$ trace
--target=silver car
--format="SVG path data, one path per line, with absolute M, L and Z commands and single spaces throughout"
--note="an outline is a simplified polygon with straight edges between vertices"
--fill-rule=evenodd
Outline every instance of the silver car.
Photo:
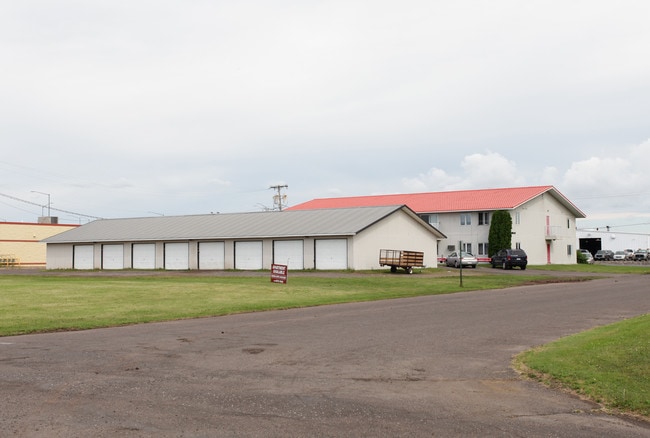
M 460 268 L 462 260 L 462 267 L 467 267 L 476 268 L 478 263 L 478 259 L 472 254 L 468 252 L 461 251 L 459 256 L 459 252 L 453 252 L 447 256 L 446 261 L 446 266 Z

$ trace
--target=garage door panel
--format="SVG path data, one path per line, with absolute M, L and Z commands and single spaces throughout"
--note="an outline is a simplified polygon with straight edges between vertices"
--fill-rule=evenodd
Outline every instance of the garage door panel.
M 320 239 L 315 241 L 315 249 L 316 269 L 328 270 L 337 269 L 348 269 L 347 256 L 347 239 Z
M 83 270 L 89 270 L 94 268 L 94 245 L 75 245 L 73 249 L 73 268 Z
M 164 248 L 164 268 L 167 270 L 189 270 L 189 244 L 186 242 L 176 242 L 174 243 L 165 243 Z
M 199 242 L 199 269 L 206 270 L 221 270 L 225 269 L 225 242 Z
M 155 244 L 134 244 L 132 248 L 132 265 L 133 269 L 155 269 Z
M 110 270 L 113 269 L 124 269 L 124 246 L 120 244 L 113 244 L 109 245 L 102 245 L 102 269 Z
M 241 242 L 235 242 L 235 269 L 248 270 L 258 270 L 263 268 L 263 247 L 261 241 L 245 241 Z
M 304 244 L 302 240 L 288 240 L 286 241 L 274 241 L 273 254 L 273 262 L 277 264 L 287 265 L 289 269 L 300 270 L 304 269 Z

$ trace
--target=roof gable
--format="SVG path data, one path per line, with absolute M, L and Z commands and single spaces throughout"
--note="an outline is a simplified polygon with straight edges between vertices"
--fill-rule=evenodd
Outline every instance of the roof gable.
M 417 213 L 437 213 L 471 211 L 512 210 L 533 199 L 545 193 L 549 193 L 557 199 L 577 217 L 586 217 L 583 213 L 563 195 L 552 186 L 533 186 L 529 187 L 505 188 L 440 192 L 432 192 L 408 194 L 401 194 L 315 199 L 289 208 L 289 210 L 299 210 L 329 208 L 344 208 L 374 206 L 397 204 L 405 204 Z

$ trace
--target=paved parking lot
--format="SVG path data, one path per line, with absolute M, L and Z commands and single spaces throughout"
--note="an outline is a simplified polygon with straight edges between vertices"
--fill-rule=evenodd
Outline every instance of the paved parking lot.
M 541 285 L 509 289 L 290 310 L 85 331 L 0 338 L 0 423 L 5 436 L 29 437 L 334 436 L 499 436 L 650 437 L 648 424 L 606 414 L 597 405 L 520 378 L 509 366 L 513 354 L 562 336 L 648 312 L 650 306 L 648 276 L 625 276 L 578 283 Z

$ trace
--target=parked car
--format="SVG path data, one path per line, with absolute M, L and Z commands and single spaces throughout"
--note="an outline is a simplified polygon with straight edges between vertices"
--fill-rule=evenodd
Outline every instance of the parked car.
M 460 254 L 457 252 L 453 252 L 447 256 L 446 261 L 446 266 L 450 267 L 452 266 L 458 268 L 461 266 L 461 261 L 463 267 L 467 267 L 476 268 L 478 263 L 478 259 L 472 254 L 468 252 L 461 251 Z
M 588 264 L 592 264 L 594 263 L 594 259 L 593 256 L 589 250 L 585 249 L 579 249 L 579 252 L 583 254 Z
M 634 260 L 640 261 L 644 261 L 650 259 L 650 255 L 647 249 L 637 249 L 634 254 Z
M 618 261 L 625 261 L 627 255 L 625 251 L 617 251 L 614 253 L 613 260 Z
M 504 269 L 511 269 L 516 266 L 523 270 L 525 270 L 527 266 L 527 255 L 524 250 L 518 249 L 504 249 L 499 251 L 491 257 L 491 264 L 494 269 L 498 266 Z
M 634 260 L 634 253 L 635 251 L 631 249 L 625 249 L 624 251 L 626 254 L 626 260 Z
M 614 256 L 614 252 L 610 250 L 598 250 L 594 256 L 595 261 L 609 261 L 613 260 Z

